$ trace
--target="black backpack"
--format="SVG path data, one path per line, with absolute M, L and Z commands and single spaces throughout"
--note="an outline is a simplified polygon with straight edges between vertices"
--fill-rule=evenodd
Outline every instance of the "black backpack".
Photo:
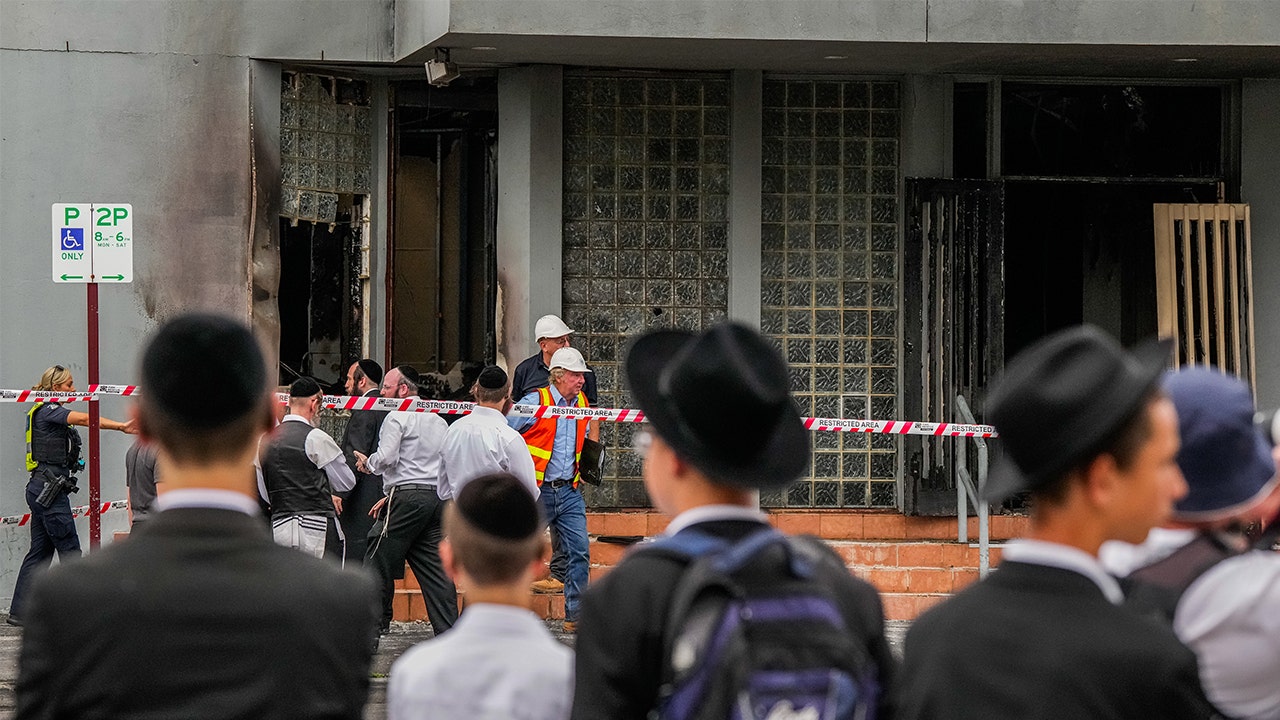
M 767 527 L 734 542 L 701 532 L 694 527 L 659 540 L 640 552 L 661 552 L 689 563 L 673 593 L 668 623 L 664 631 L 664 667 L 656 717 L 671 720 L 874 720 L 879 699 L 878 671 L 855 630 L 847 626 L 832 587 L 820 580 L 819 568 L 848 573 L 839 557 L 816 537 L 789 537 Z

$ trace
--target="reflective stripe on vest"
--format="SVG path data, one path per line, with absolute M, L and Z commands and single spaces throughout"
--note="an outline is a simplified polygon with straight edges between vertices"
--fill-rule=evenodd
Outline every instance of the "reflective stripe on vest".
M 26 468 L 27 472 L 32 472 L 37 468 L 38 463 L 33 456 L 33 434 L 34 416 L 38 409 L 42 407 L 44 403 L 35 403 L 27 415 L 25 439 L 26 445 Z
M 555 417 L 536 418 L 533 424 L 522 433 L 527 445 L 535 467 L 535 479 L 538 485 L 542 484 L 552 455 L 557 427 L 560 419 Z M 577 419 L 576 445 L 573 482 L 575 488 L 580 479 L 577 469 L 587 425 L 587 418 Z M 556 405 L 548 387 L 538 389 L 540 405 L 549 406 Z M 576 407 L 589 407 L 584 393 L 578 392 L 575 403 Z

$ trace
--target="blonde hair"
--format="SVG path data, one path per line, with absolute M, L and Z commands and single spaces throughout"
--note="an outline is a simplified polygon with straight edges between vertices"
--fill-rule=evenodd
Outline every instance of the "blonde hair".
M 45 370 L 41 377 L 39 384 L 32 387 L 32 390 L 43 391 L 52 391 L 55 386 L 65 383 L 71 378 L 71 374 L 70 370 L 60 365 L 54 365 Z

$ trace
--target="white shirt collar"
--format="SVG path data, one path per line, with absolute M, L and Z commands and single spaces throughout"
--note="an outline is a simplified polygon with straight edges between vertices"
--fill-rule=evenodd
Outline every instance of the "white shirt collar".
M 662 535 L 670 536 L 694 524 L 711 521 L 728 520 L 745 520 L 761 522 L 767 522 L 766 516 L 757 508 L 735 505 L 714 504 L 695 507 L 681 513 L 672 520 Z
M 261 512 L 258 503 L 251 497 L 234 491 L 208 488 L 184 488 L 169 491 L 160 495 L 155 502 L 155 508 L 160 511 L 178 508 L 208 508 L 234 510 L 250 515 L 257 515 Z
M 472 408 L 470 415 L 505 422 L 505 416 L 499 410 L 481 405 L 477 403 Z
M 1003 560 L 1053 567 L 1068 570 L 1085 576 L 1096 584 L 1109 602 L 1119 605 L 1124 601 L 1124 595 L 1118 581 L 1105 570 L 1097 558 L 1075 547 L 1040 540 L 1018 539 L 1009 542 L 1003 550 L 1002 555 Z
M 299 421 L 307 424 L 312 426 L 312 422 L 303 417 L 295 414 L 286 414 L 281 421 L 282 423 L 290 420 Z

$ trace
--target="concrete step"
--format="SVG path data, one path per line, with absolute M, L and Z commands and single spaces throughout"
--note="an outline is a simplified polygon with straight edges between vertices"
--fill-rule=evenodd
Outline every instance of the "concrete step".
M 908 621 L 979 578 L 979 549 L 976 544 L 978 530 L 976 517 L 968 520 L 969 543 L 957 543 L 958 524 L 955 518 L 924 518 L 879 511 L 776 511 L 768 514 L 772 524 L 790 534 L 813 534 L 824 539 L 843 557 L 852 574 L 869 582 L 881 592 L 887 620 Z M 592 582 L 600 579 L 622 560 L 631 545 L 607 540 L 652 537 L 664 531 L 670 519 L 652 510 L 588 513 Z M 405 580 L 397 582 L 393 617 L 397 621 L 420 621 L 428 619 L 422 597 L 412 573 L 406 568 Z M 1027 521 L 1025 516 L 993 516 L 989 526 L 992 543 L 999 543 L 1024 533 Z M 563 595 L 534 595 L 532 609 L 546 619 L 564 619 Z M 1001 549 L 991 548 L 990 567 L 998 565 Z M 465 590 L 459 589 L 459 604 L 465 603 Z

